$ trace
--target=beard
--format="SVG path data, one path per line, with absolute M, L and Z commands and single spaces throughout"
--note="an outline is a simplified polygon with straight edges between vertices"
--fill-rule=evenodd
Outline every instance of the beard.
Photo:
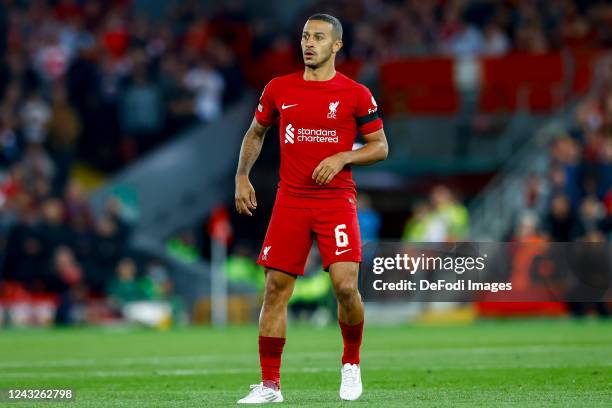
M 331 49 L 330 52 L 325 55 L 322 55 L 320 60 L 316 61 L 310 60 L 312 61 L 308 61 L 304 60 L 304 62 L 305 66 L 309 68 L 314 69 L 318 68 L 323 65 L 332 57 Z
M 304 63 L 306 67 L 315 69 L 319 67 L 320 65 L 320 63 L 319 62 L 311 61 L 305 61 Z

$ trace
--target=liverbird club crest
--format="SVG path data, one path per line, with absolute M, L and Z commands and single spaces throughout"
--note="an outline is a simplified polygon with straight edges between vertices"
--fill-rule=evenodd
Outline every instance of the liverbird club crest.
M 337 102 L 331 102 L 329 105 L 329 113 L 327 114 L 327 118 L 332 119 L 332 118 L 335 119 L 336 117 L 336 113 L 339 103 L 339 101 L 335 101 Z

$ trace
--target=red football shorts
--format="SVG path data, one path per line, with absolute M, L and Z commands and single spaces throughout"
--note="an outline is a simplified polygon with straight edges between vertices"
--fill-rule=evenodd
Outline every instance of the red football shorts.
M 296 275 L 303 275 L 306 261 L 315 238 L 322 258 L 324 271 L 328 271 L 332 263 L 344 261 L 361 262 L 361 242 L 355 200 L 349 199 L 315 200 L 321 204 L 312 204 L 313 200 L 308 200 L 308 207 L 293 205 L 281 198 L 277 197 L 262 248 L 257 263 L 267 268 L 274 269 Z

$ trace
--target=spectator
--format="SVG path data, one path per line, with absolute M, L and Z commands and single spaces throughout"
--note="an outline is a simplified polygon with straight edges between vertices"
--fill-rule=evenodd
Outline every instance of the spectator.
M 481 32 L 474 27 L 463 21 L 460 16 L 460 11 L 458 7 L 448 6 L 445 11 L 441 31 L 441 38 L 440 49 L 442 53 L 452 55 L 457 57 L 478 55 L 483 51 L 484 43 Z
M 513 241 L 521 243 L 530 242 L 543 242 L 544 240 L 540 233 L 538 223 L 538 219 L 536 215 L 532 213 L 525 213 L 520 219 L 518 224 L 514 233 Z
M 0 169 L 8 167 L 17 162 L 21 157 L 23 149 L 23 141 L 15 126 L 15 122 L 13 117 L 9 110 L 0 108 Z
M 120 122 L 123 133 L 133 139 L 138 147 L 138 151 L 142 153 L 147 151 L 159 141 L 160 134 L 164 126 L 164 118 L 165 114 L 162 99 L 162 93 L 158 86 L 151 82 L 145 66 L 137 66 L 133 72 L 131 85 L 126 89 L 121 99 L 120 106 Z
M 436 186 L 431 193 L 431 200 L 433 211 L 434 222 L 440 222 L 443 227 L 443 240 L 460 240 L 467 237 L 469 226 L 469 215 L 465 206 L 457 202 L 450 190 L 444 186 Z
M 66 187 L 64 195 L 65 218 L 69 224 L 82 221 L 88 226 L 92 225 L 94 216 L 86 195 L 80 183 L 76 180 L 71 180 Z
M 571 208 L 569 200 L 566 196 L 560 194 L 553 197 L 549 211 L 546 217 L 545 226 L 546 231 L 553 242 L 570 242 L 576 233 L 576 218 Z
M 116 275 L 109 287 L 109 299 L 113 307 L 120 308 L 130 302 L 136 301 L 144 299 L 145 295 L 138 283 L 137 278 L 137 270 L 135 262 L 130 258 L 122 258 L 118 263 L 116 269 Z
M 370 242 L 377 242 L 379 239 L 379 235 L 381 223 L 381 218 L 378 212 L 372 208 L 371 199 L 368 195 L 362 193 L 357 196 L 358 201 L 357 206 L 358 217 L 361 235 L 361 239 L 363 243 Z
M 48 125 L 48 142 L 49 152 L 54 161 L 57 171 L 54 184 L 54 191 L 58 193 L 62 191 L 69 178 L 70 171 L 76 152 L 76 145 L 81 129 L 81 123 L 77 112 L 68 102 L 65 87 L 60 83 L 54 85 L 53 91 L 51 116 Z
M 108 276 L 115 266 L 121 257 L 125 252 L 125 242 L 116 222 L 111 216 L 105 215 L 97 222 L 94 233 L 95 247 L 95 263 L 97 270 L 93 275 L 100 276 Z
M 440 217 L 434 217 L 432 209 L 429 203 L 425 202 L 418 202 L 413 207 L 412 216 L 406 223 L 402 236 L 402 240 L 408 242 L 444 242 L 446 235 L 446 225 Z
M 81 286 L 82 282 L 83 274 L 82 270 L 72 251 L 67 246 L 61 246 L 54 251 L 53 260 L 53 274 L 48 285 L 55 292 L 60 294 L 60 301 L 56 311 L 56 315 L 55 320 L 56 324 L 71 324 L 81 319 L 76 314 L 76 309 L 80 303 L 83 303 L 84 297 L 84 293 Z
M 44 250 L 48 252 L 55 252 L 56 247 L 67 247 L 71 242 L 71 234 L 64 222 L 64 212 L 63 203 L 58 198 L 48 198 L 41 206 L 42 211 L 41 234 Z
M 26 185 L 34 183 L 37 179 L 41 179 L 45 181 L 53 180 L 56 173 L 56 168 L 50 157 L 41 144 L 36 143 L 32 143 L 27 146 L 22 162 L 23 166 L 24 177 L 26 180 Z
M 482 53 L 487 56 L 501 56 L 509 52 L 511 46 L 510 41 L 506 34 L 503 31 L 500 26 L 492 22 L 486 25 L 484 29 L 484 44 L 482 49 Z
M 39 92 L 35 91 L 30 94 L 28 99 L 25 103 L 21 111 L 21 120 L 23 124 L 23 130 L 26 141 L 31 144 L 35 143 L 39 144 L 45 142 L 47 135 L 47 126 L 48 122 L 51 117 L 51 111 L 48 104 L 43 100 Z
M 8 280 L 13 280 L 21 283 L 27 288 L 35 290 L 42 288 L 42 277 L 40 272 L 44 270 L 46 265 L 43 237 L 41 232 L 39 219 L 40 215 L 36 208 L 30 208 L 20 213 L 20 218 L 18 223 L 12 227 L 8 234 L 6 254 L 5 262 L 3 268 L 4 272 L 3 277 Z
M 220 41 L 214 41 L 210 46 L 212 55 L 218 70 L 223 78 L 224 87 L 223 90 L 223 107 L 227 106 L 241 98 L 244 91 L 245 85 L 241 68 L 235 52 L 232 48 Z
M 184 84 L 188 90 L 194 93 L 195 97 L 194 106 L 194 112 L 199 119 L 205 123 L 215 120 L 221 115 L 222 109 L 222 95 L 225 85 L 223 77 L 215 70 L 210 61 L 206 58 L 202 58 L 195 66 L 188 70 L 183 80 Z
M 588 196 L 581 203 L 579 211 L 579 215 L 576 226 L 576 231 L 575 238 L 583 238 L 590 236 L 594 233 L 602 233 L 606 227 L 605 224 L 605 209 L 602 203 L 594 196 Z

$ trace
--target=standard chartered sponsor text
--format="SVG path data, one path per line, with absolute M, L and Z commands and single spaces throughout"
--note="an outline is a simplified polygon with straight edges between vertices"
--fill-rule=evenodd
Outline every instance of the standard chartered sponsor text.
M 300 142 L 328 143 L 338 143 L 339 141 L 336 129 L 329 130 L 325 129 L 321 129 L 299 128 L 297 134 L 298 132 L 297 140 Z

